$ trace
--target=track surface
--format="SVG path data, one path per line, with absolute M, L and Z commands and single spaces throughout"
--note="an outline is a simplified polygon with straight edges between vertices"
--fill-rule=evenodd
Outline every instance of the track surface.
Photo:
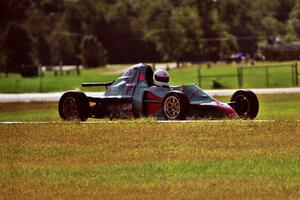
M 58 102 L 60 98 L 63 93 L 61 92 L 58 92 L 54 93 L 35 93 L 13 94 L 1 94 L 0 92 L 0 103 L 7 103 L 28 102 Z M 257 94 L 275 94 L 296 93 L 300 93 L 300 87 L 297 87 L 293 88 L 276 88 L 254 89 L 250 89 Z M 227 89 L 223 90 L 204 90 L 208 93 L 213 96 L 231 96 L 237 89 Z M 86 94 L 89 96 L 99 96 L 103 95 L 103 92 L 87 92 Z

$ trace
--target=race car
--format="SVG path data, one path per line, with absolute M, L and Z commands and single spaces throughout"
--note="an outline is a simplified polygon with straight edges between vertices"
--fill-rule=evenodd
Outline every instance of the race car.
M 259 108 L 259 104 L 257 96 L 251 91 L 247 90 L 238 90 L 233 94 L 229 103 L 223 103 L 217 100 L 205 92 L 195 84 L 176 86 L 172 86 L 155 84 L 155 79 L 154 72 L 151 66 L 146 64 L 138 64 L 129 68 L 118 78 L 114 81 L 105 83 L 82 83 L 82 87 L 105 86 L 107 90 L 104 94 L 100 94 L 96 96 L 87 96 L 84 92 L 78 91 L 69 91 L 64 93 L 59 100 L 59 115 L 64 120 L 76 120 L 85 121 L 89 118 L 108 118 L 110 119 L 125 118 L 153 117 L 160 120 L 213 119 L 253 119 L 257 116 Z M 166 78 L 163 81 L 169 82 L 169 77 Z

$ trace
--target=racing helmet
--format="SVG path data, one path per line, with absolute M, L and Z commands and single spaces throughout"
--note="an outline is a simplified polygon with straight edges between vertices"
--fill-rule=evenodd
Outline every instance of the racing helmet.
M 169 87 L 169 83 L 168 85 L 169 79 L 169 74 L 166 70 L 162 69 L 159 69 L 155 71 L 153 77 L 154 84 L 157 86 L 163 87 L 166 86 L 164 87 Z

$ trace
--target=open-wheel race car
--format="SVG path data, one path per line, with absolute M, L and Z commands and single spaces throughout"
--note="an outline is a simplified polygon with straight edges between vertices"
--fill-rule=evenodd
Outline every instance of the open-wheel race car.
M 151 65 L 141 64 L 137 64 L 126 70 L 122 75 L 114 81 L 106 83 L 82 83 L 82 87 L 99 86 L 105 86 L 107 89 L 105 93 L 97 96 L 88 96 L 84 93 L 80 91 L 69 91 L 64 93 L 59 101 L 59 114 L 62 119 L 67 120 L 76 120 L 85 121 L 89 118 L 124 118 L 155 117 L 156 119 L 167 120 L 204 119 L 253 119 L 257 116 L 259 105 L 257 97 L 252 91 L 238 90 L 233 94 L 229 103 L 222 103 L 206 93 L 195 84 L 178 86 L 158 86 L 154 84 L 154 73 Z

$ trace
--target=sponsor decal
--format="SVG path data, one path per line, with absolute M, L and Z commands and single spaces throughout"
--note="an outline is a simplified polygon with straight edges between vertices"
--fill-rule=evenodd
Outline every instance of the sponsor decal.
M 145 81 L 145 77 L 142 73 L 139 77 L 140 82 L 141 81 Z

